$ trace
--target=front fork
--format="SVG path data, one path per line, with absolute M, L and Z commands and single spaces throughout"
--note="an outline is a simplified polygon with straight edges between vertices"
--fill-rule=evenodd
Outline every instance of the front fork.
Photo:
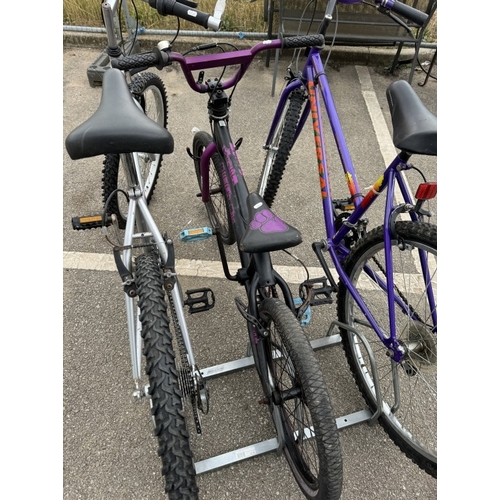
M 173 264 L 173 242 L 169 239 L 165 240 L 158 228 L 147 206 L 147 202 L 140 189 L 130 189 L 129 194 L 129 204 L 123 244 L 123 254 L 122 263 L 128 271 L 129 278 L 124 281 L 125 300 L 132 371 L 135 387 L 133 394 L 135 398 L 140 399 L 147 394 L 147 388 L 141 385 L 142 327 L 139 317 L 140 311 L 135 302 L 136 292 L 132 268 L 132 250 L 135 242 L 142 244 L 149 242 L 154 242 L 154 246 L 159 254 L 164 275 L 172 294 L 173 304 L 184 343 L 189 364 L 194 374 L 196 365 L 183 310 L 184 303 L 176 277 Z

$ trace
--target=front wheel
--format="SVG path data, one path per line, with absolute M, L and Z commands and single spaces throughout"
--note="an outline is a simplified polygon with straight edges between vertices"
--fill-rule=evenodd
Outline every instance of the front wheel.
M 261 303 L 259 314 L 269 335 L 264 339 L 268 374 L 268 389 L 271 393 L 270 400 L 271 409 L 281 423 L 276 430 L 283 429 L 284 452 L 293 474 L 302 492 L 308 499 L 339 500 L 342 490 L 343 470 L 338 430 L 326 386 L 315 354 L 293 312 L 280 299 L 268 298 Z
M 356 330 L 340 329 L 343 347 L 356 382 L 368 405 L 375 412 L 377 408 L 375 386 L 376 374 L 379 380 L 382 399 L 382 411 L 379 421 L 389 436 L 404 453 L 430 475 L 437 478 L 437 228 L 431 224 L 400 221 L 395 226 L 396 236 L 391 240 L 394 281 L 396 338 L 406 352 L 402 361 L 396 362 L 392 360 L 388 351 L 345 286 L 340 283 L 338 297 L 338 319 Z M 345 271 L 384 333 L 389 334 L 388 294 L 385 285 L 387 278 L 384 244 L 384 232 L 382 226 L 372 230 L 358 241 L 344 265 Z M 359 338 L 362 334 L 371 347 L 375 360 L 375 370 L 371 365 L 366 347 Z
M 162 126 L 167 127 L 167 97 L 165 88 L 161 79 L 155 74 L 146 72 L 135 75 L 129 85 L 129 89 L 133 96 L 140 105 L 147 116 Z M 103 202 L 108 204 L 107 213 L 116 215 L 120 229 L 125 229 L 128 206 L 126 196 L 122 193 L 116 193 L 117 188 L 127 192 L 128 186 L 123 171 L 120 167 L 120 156 L 116 154 L 105 155 L 102 183 Z M 140 187 L 144 194 L 148 204 L 151 200 L 159 175 L 162 159 L 161 154 L 139 152 L 133 154 L 138 170 Z
M 210 199 L 206 205 L 207 213 L 211 224 L 219 233 L 223 242 L 227 245 L 232 245 L 235 241 L 235 234 L 227 201 L 224 189 L 224 168 L 223 161 L 219 153 L 216 153 L 211 157 L 209 169 L 209 185 Z M 206 132 L 200 131 L 195 134 L 193 141 L 193 147 L 194 163 L 197 179 L 201 190 L 202 185 L 201 164 L 201 157 L 204 151 L 213 141 L 212 137 Z
M 295 139 L 295 135 L 298 123 L 306 97 L 305 90 L 301 87 L 292 91 L 282 112 L 270 143 L 266 147 L 267 151 L 266 156 L 258 185 L 258 193 L 262 196 L 269 207 L 271 207 L 275 198 Z
M 175 365 L 175 356 L 172 346 L 172 337 L 169 327 L 169 321 L 163 286 L 163 277 L 156 252 L 141 254 L 136 260 L 136 280 L 144 349 L 144 355 L 146 359 L 146 372 L 149 378 L 149 394 L 151 398 L 151 410 L 155 425 L 155 434 L 158 440 L 158 452 L 163 464 L 162 470 L 165 480 L 165 491 L 171 500 L 193 500 L 198 498 L 198 489 L 196 483 L 196 475 L 183 408 L 178 374 Z

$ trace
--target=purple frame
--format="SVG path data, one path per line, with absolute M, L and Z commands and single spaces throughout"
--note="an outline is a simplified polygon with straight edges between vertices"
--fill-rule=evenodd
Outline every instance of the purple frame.
M 267 148 L 270 144 L 290 93 L 299 86 L 306 86 L 308 91 L 308 100 L 297 127 L 294 142 L 300 134 L 305 124 L 308 115 L 311 114 L 315 141 L 319 176 L 328 251 L 341 280 L 349 291 L 385 346 L 392 351 L 396 362 L 402 361 L 403 353 L 395 333 L 395 304 L 411 315 L 406 305 L 394 293 L 394 283 L 390 229 L 390 220 L 394 207 L 392 203 L 395 182 L 400 187 L 405 203 L 412 203 L 412 196 L 406 183 L 400 172 L 410 167 L 397 156 L 373 186 L 371 191 L 365 196 L 361 196 L 355 170 L 345 139 L 340 121 L 329 86 L 320 55 L 321 49 L 311 47 L 302 74 L 304 81 L 297 79 L 285 87 L 279 101 L 266 142 Z M 384 234 L 387 276 L 387 283 L 383 284 L 388 294 L 388 309 L 390 325 L 390 337 L 385 336 L 342 267 L 341 260 L 348 254 L 348 250 L 342 245 L 342 241 L 350 229 L 347 225 L 335 226 L 324 136 L 324 126 L 321 114 L 320 99 L 323 102 L 346 178 L 349 191 L 353 199 L 354 209 L 347 222 L 351 224 L 357 223 L 369 209 L 380 193 L 387 189 L 384 217 Z M 426 257 L 420 250 L 420 256 L 428 297 L 433 311 L 432 315 L 434 324 L 437 325 L 436 303 L 432 287 L 428 286 L 430 278 Z M 412 220 L 417 220 L 416 214 L 410 213 Z

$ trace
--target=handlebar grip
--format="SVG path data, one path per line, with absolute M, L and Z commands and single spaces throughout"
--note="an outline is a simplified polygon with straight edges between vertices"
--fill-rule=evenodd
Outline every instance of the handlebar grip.
M 145 68 L 156 67 L 161 70 L 165 65 L 163 60 L 162 53 L 158 50 L 155 51 L 136 54 L 119 58 L 115 58 L 111 59 L 111 66 L 118 69 L 126 71 L 133 69 L 140 69 Z
M 315 35 L 297 36 L 284 38 L 282 44 L 282 48 L 292 48 L 315 47 L 322 47 L 324 44 L 324 36 L 319 34 Z
M 386 6 L 392 11 L 412 21 L 420 26 L 424 25 L 428 18 L 427 14 L 401 2 L 394 0 L 394 4 L 392 7 Z M 390 3 L 390 0 L 387 2 L 381 2 L 381 6 L 385 6 L 384 3 Z
M 220 26 L 221 21 L 211 15 L 195 9 L 176 0 L 147 0 L 150 6 L 156 9 L 161 16 L 172 15 L 197 24 L 205 28 L 209 28 L 215 31 L 218 31 Z

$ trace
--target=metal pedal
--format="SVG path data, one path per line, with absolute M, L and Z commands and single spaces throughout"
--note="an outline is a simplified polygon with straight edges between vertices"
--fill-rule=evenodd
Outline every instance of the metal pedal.
M 310 306 L 313 306 L 333 303 L 332 293 L 336 292 L 335 288 L 327 284 L 328 281 L 326 277 L 321 277 L 304 281 L 299 287 L 299 292 L 301 300 L 305 300 L 310 295 Z
M 186 229 L 182 231 L 179 235 L 181 241 L 186 242 L 191 242 L 196 241 L 203 240 L 213 235 L 212 229 L 209 227 L 201 227 L 203 228 Z
M 73 217 L 72 220 L 72 226 L 74 230 L 82 230 L 89 229 L 100 228 L 104 225 L 109 227 L 112 223 L 111 216 L 107 217 L 106 223 L 103 224 L 103 215 L 91 215 L 93 216 Z
M 186 290 L 187 299 L 184 301 L 184 305 L 188 306 L 188 312 L 192 314 L 209 310 L 213 308 L 215 303 L 215 299 L 214 294 L 212 290 L 208 288 L 199 288 L 201 289 Z

